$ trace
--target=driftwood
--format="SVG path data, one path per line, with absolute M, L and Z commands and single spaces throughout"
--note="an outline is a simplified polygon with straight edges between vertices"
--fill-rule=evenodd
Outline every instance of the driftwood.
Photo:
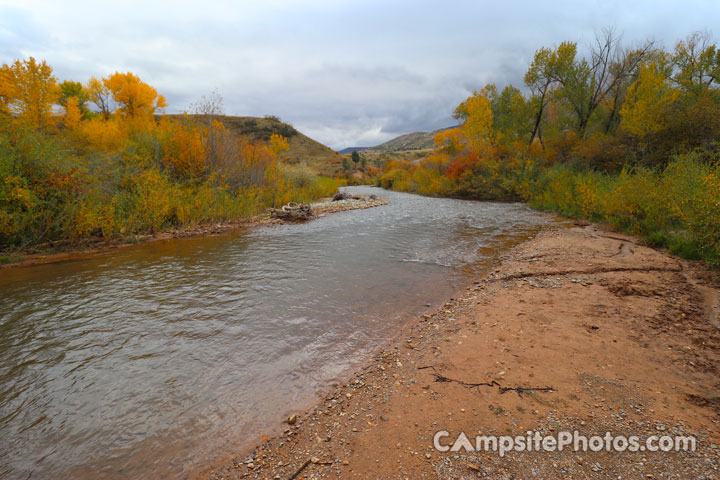
M 308 204 L 299 204 L 292 202 L 279 209 L 270 208 L 270 217 L 288 221 L 301 221 L 308 220 L 314 216 L 313 208 Z
M 353 198 L 351 195 L 345 192 L 337 192 L 332 198 L 332 202 L 345 200 Z
M 475 383 L 470 383 L 460 380 L 452 379 L 440 374 L 432 373 L 435 378 L 435 382 L 442 383 L 457 383 L 468 389 L 483 387 L 498 387 L 500 394 L 503 394 L 510 391 L 516 392 L 519 397 L 523 399 L 523 394 L 535 392 L 555 392 L 554 388 L 550 386 L 542 387 L 524 387 L 520 386 L 512 387 L 504 387 L 494 380 L 489 382 Z M 434 366 L 426 366 L 422 367 L 418 367 L 419 370 L 424 369 L 434 369 Z

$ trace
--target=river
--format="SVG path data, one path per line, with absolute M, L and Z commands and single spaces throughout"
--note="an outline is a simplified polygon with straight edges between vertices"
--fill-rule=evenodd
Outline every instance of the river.
M 374 193 L 388 199 L 391 205 L 334 214 L 303 224 L 258 227 L 207 237 L 150 242 L 58 263 L 0 271 L 0 478 L 103 478 L 108 479 L 179 478 L 223 455 L 241 451 L 264 434 L 276 431 L 287 413 L 310 404 L 317 395 L 392 338 L 409 320 L 450 296 L 496 260 L 497 254 L 533 234 L 551 218 L 520 204 L 437 199 L 365 187 L 349 187 L 351 193 Z

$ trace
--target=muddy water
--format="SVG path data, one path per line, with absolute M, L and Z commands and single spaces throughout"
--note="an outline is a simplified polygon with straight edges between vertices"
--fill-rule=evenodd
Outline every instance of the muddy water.
M 532 234 L 548 218 L 521 205 L 428 198 L 355 186 L 351 191 L 378 194 L 389 199 L 392 205 L 331 215 L 306 224 L 265 227 L 205 238 L 162 241 L 113 251 L 77 261 L 0 271 L 0 478 L 179 478 L 221 454 L 225 455 L 278 428 L 278 421 L 290 410 L 311 402 L 315 394 L 390 338 L 404 322 L 448 296 L 487 265 L 496 254 Z

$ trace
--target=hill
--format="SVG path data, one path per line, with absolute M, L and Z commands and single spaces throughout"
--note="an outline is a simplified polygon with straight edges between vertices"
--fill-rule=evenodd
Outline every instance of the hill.
M 355 151 L 362 151 L 367 149 L 369 147 L 348 147 L 339 151 L 340 154 L 350 154 Z
M 290 125 L 273 116 L 263 117 L 252 117 L 219 115 L 214 118 L 224 124 L 229 130 L 238 135 L 243 136 L 253 141 L 268 140 L 272 134 L 279 134 L 288 138 L 289 150 L 279 156 L 286 164 L 300 166 L 306 165 L 314 173 L 329 176 L 335 176 L 341 169 L 342 158 L 337 152 L 305 135 Z
M 434 138 L 437 133 L 456 127 L 448 127 L 429 132 L 418 132 L 402 135 L 382 144 L 366 149 L 369 152 L 395 152 L 413 150 L 421 150 L 432 149 L 434 146 Z

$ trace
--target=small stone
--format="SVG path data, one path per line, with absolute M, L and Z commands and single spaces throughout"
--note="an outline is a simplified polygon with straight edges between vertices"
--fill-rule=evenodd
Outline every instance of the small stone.
M 429 459 L 431 458 L 431 454 L 430 453 L 426 453 L 425 456 L 428 460 Z
M 311 459 L 311 463 L 316 464 L 320 462 L 320 459 L 317 457 L 312 457 Z
M 294 425 L 297 421 L 297 415 L 292 415 L 285 421 L 290 425 Z

